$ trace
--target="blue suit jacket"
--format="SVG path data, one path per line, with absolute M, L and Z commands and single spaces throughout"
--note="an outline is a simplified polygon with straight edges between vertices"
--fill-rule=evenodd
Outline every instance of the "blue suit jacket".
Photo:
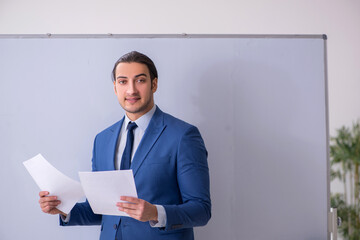
M 209 189 L 209 174 L 207 160 L 207 152 L 202 138 L 197 128 L 166 113 L 157 108 L 134 155 L 131 166 L 133 170 L 135 182 L 139 198 L 143 199 L 153 204 L 164 205 L 167 217 L 167 223 L 165 228 L 152 228 L 148 222 L 143 222 L 127 217 L 100 215 L 94 214 L 87 202 L 76 204 L 71 213 L 71 220 L 67 223 L 60 221 L 60 225 L 94 225 L 101 224 L 101 230 L 100 239 L 137 240 L 152 239 L 156 240 L 163 239 L 169 240 L 176 239 L 194 239 L 193 227 L 205 225 L 211 217 L 211 205 Z M 97 135 L 94 142 L 92 165 L 93 171 L 100 171 L 115 170 L 114 162 L 118 137 L 124 118 Z

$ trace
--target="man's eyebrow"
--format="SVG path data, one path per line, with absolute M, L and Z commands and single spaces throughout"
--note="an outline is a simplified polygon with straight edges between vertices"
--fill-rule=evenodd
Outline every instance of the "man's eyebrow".
M 140 73 L 142 74 L 135 75 L 135 78 L 142 76 L 148 77 L 147 76 L 145 73 Z
M 141 76 L 145 76 L 146 77 L 148 76 L 144 73 L 140 73 L 142 74 L 138 74 L 133 77 L 136 78 Z M 117 79 L 122 78 L 127 79 L 127 77 L 125 76 L 118 76 L 116 77 Z

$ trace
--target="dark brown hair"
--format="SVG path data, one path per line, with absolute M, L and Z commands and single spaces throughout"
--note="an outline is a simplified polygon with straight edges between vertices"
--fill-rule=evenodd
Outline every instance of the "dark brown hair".
M 157 70 L 154 63 L 153 62 L 149 57 L 143 54 L 136 51 L 132 51 L 120 57 L 115 64 L 113 69 L 112 72 L 112 79 L 113 83 L 116 79 L 115 72 L 116 72 L 116 68 L 119 63 L 124 63 L 122 62 L 129 63 L 134 63 L 132 62 L 138 63 L 145 64 L 148 68 L 150 74 L 151 82 L 154 78 L 158 78 L 158 75 Z

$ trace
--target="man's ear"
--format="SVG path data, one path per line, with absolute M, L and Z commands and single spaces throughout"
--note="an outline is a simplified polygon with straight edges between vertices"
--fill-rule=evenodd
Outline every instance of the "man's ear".
M 116 81 L 113 81 L 114 86 L 114 90 L 115 94 L 117 93 L 116 86 Z
M 156 78 L 154 78 L 151 83 L 151 88 L 153 93 L 155 93 L 157 89 L 157 87 L 158 79 Z

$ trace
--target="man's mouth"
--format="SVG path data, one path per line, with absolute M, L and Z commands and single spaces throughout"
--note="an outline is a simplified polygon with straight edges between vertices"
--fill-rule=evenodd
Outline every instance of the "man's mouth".
M 141 98 L 139 97 L 127 97 L 125 100 L 130 103 L 132 104 L 136 102 Z

